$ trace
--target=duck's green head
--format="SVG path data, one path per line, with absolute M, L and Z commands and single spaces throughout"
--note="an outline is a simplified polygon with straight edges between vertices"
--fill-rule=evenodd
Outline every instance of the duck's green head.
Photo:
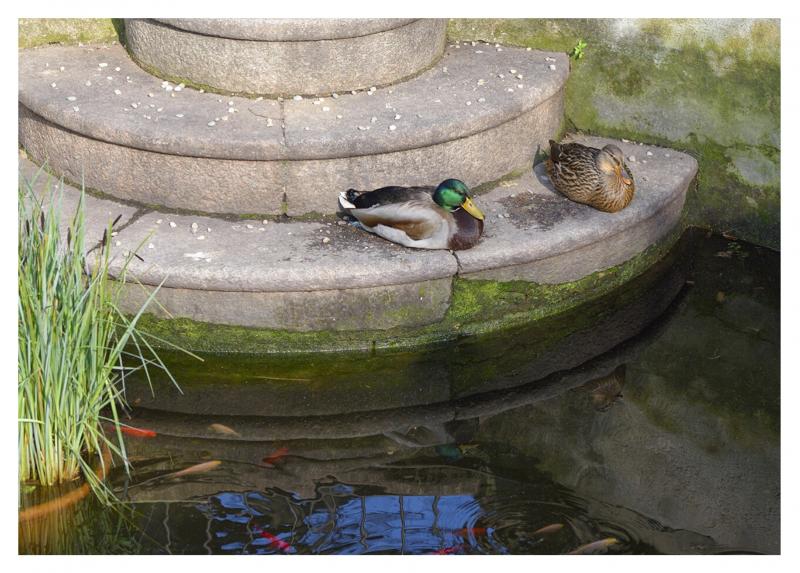
M 460 207 L 465 209 L 468 213 L 477 219 L 484 220 L 484 215 L 472 200 L 469 188 L 461 181 L 457 179 L 448 179 L 439 184 L 433 196 L 434 201 L 443 208 L 449 211 L 454 211 Z

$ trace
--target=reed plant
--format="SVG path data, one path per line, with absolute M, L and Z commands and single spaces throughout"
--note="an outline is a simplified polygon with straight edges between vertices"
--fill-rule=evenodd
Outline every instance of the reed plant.
M 135 316 L 125 315 L 118 306 L 120 290 L 127 279 L 127 269 L 135 251 L 123 257 L 121 270 L 110 277 L 112 221 L 98 244 L 88 246 L 83 191 L 73 216 L 63 214 L 63 185 L 55 191 L 48 180 L 46 188 L 50 190 L 40 197 L 35 193 L 36 179 L 43 176 L 41 169 L 30 181 L 21 175 L 19 188 L 18 281 L 18 386 L 19 478 L 21 482 L 36 481 L 42 486 L 68 482 L 82 476 L 103 501 L 111 501 L 114 497 L 99 477 L 106 474 L 109 455 L 100 455 L 106 448 L 129 469 L 121 429 L 120 415 L 127 407 L 124 394 L 125 379 L 133 370 L 144 369 L 149 380 L 149 369 L 163 369 L 171 380 L 176 382 L 148 341 L 149 336 L 137 330 L 136 323 L 159 289 L 154 289 Z

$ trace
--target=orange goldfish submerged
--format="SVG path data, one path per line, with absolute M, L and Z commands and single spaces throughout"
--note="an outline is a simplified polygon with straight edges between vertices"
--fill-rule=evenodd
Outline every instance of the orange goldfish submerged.
M 275 463 L 284 457 L 288 452 L 288 448 L 281 447 L 268 456 L 263 458 L 262 462 L 269 465 L 275 465 Z
M 212 461 L 200 463 L 164 476 L 166 478 L 175 478 L 187 475 L 206 472 L 214 469 L 223 463 L 218 460 L 212 460 Z

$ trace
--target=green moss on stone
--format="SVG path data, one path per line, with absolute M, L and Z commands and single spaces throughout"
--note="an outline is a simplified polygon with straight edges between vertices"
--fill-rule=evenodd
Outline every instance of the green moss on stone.
M 61 18 L 21 18 L 18 22 L 18 48 L 28 48 L 55 43 L 72 45 L 80 43 L 88 44 L 93 43 L 106 43 L 120 40 L 117 28 L 111 19 L 83 19 Z
M 620 287 L 642 273 L 664 257 L 680 235 L 683 226 L 679 225 L 671 234 L 628 261 L 617 266 L 593 273 L 576 281 L 558 284 L 540 284 L 520 280 L 504 282 L 488 280 L 475 280 L 458 277 L 454 280 L 452 303 L 444 320 L 460 326 L 465 333 L 474 334 L 489 332 L 523 324 L 563 312 L 604 295 Z

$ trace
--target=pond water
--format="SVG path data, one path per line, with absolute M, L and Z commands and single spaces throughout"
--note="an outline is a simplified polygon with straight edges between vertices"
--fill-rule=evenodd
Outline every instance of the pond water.
M 422 352 L 292 356 L 204 356 L 204 363 L 167 355 L 185 394 L 180 394 L 163 379 L 156 382 L 154 399 L 143 380 L 130 381 L 126 392 L 135 406 L 129 424 L 158 431 L 157 438 L 126 440 L 135 469 L 130 477 L 117 469 L 110 478 L 114 489 L 129 502 L 115 511 L 104 510 L 91 500 L 53 517 L 20 526 L 20 553 L 301 554 L 551 554 L 574 552 L 699 554 L 780 552 L 779 255 L 772 251 L 695 230 L 688 232 L 663 262 L 615 293 L 563 315 L 505 333 L 443 344 Z M 167 474 L 213 459 L 222 462 L 209 470 L 176 477 Z M 26 494 L 25 503 L 34 503 L 49 495 L 39 490 Z M 586 544 L 610 538 L 614 540 L 582 549 Z

